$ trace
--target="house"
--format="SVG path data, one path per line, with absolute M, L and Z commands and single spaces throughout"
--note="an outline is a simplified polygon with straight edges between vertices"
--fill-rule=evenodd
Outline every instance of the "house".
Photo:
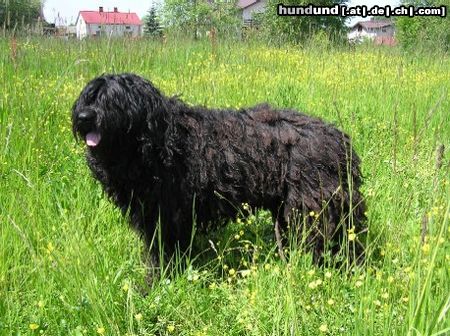
M 393 21 L 387 20 L 371 20 L 369 21 L 360 21 L 353 25 L 350 29 L 348 36 L 348 40 L 355 42 L 360 42 L 366 39 L 372 40 L 377 44 L 387 44 L 392 45 L 395 41 L 394 37 L 395 33 L 395 27 Z
M 377 36 L 376 38 L 375 36 L 374 42 L 376 45 L 380 45 L 393 46 L 397 45 L 397 41 L 394 36 Z
M 76 21 L 76 35 L 78 39 L 82 39 L 86 37 L 113 36 L 122 36 L 137 37 L 142 36 L 142 23 L 136 13 L 127 13 L 119 12 L 116 6 L 112 12 L 105 11 L 100 6 L 98 11 L 80 11 Z
M 251 24 L 252 20 L 252 15 L 255 13 L 260 13 L 265 11 L 265 7 L 267 2 L 267 0 L 239 0 L 237 4 L 240 9 L 242 9 L 242 18 L 245 24 Z

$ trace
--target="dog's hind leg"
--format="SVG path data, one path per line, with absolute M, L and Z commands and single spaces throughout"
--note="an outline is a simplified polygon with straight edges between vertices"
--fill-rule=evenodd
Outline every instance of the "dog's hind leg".
M 280 227 L 279 219 L 275 219 L 274 229 L 275 233 L 275 237 L 278 249 L 279 257 L 280 255 L 281 260 L 286 261 L 286 258 L 284 254 L 283 247 L 281 232 Z

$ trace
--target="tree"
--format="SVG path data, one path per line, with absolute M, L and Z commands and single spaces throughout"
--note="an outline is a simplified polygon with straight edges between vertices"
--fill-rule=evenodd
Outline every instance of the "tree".
M 345 25 L 346 18 L 339 16 L 278 16 L 277 9 L 277 5 L 281 2 L 278 0 L 267 0 L 266 9 L 258 18 L 262 29 L 270 39 L 275 39 L 283 41 L 299 42 L 308 38 L 319 32 L 324 33 L 329 36 L 340 38 L 344 37 L 347 29 Z M 340 0 L 336 1 L 328 0 L 322 0 L 314 2 L 314 6 L 324 6 L 345 5 L 348 0 Z M 287 0 L 282 2 L 286 6 L 308 6 L 312 2 L 308 0 Z
M 13 28 L 17 26 L 21 26 L 31 24 L 37 21 L 41 14 L 41 9 L 42 5 L 41 1 L 37 0 L 0 0 L 0 26 L 7 28 Z
M 418 16 L 413 18 L 407 17 L 398 17 L 396 21 L 397 37 L 401 45 L 407 49 L 421 47 L 428 50 L 441 50 L 446 51 L 450 50 L 450 22 L 449 18 L 437 17 Z M 422 6 L 431 7 L 431 6 L 436 7 L 447 6 L 447 11 L 450 6 L 450 0 L 408 1 L 403 0 L 402 5 L 412 5 L 416 7 Z
M 238 10 L 237 4 L 237 0 L 228 1 L 224 0 L 166 0 L 162 12 L 165 26 L 178 30 L 192 33 L 196 38 L 202 32 L 209 30 L 214 27 L 219 34 L 234 32 L 240 25 L 240 20 L 237 14 Z
M 148 10 L 147 14 L 143 19 L 145 25 L 144 28 L 144 34 L 148 36 L 156 37 L 160 37 L 162 34 L 162 29 L 157 16 L 157 12 L 155 7 L 153 6 Z

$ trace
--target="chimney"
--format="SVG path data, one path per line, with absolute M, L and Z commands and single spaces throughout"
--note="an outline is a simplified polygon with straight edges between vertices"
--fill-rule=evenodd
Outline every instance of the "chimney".
M 101 5 L 99 8 L 99 12 L 103 12 L 103 7 Z
M 117 13 L 118 11 L 118 7 L 114 7 L 114 12 Z

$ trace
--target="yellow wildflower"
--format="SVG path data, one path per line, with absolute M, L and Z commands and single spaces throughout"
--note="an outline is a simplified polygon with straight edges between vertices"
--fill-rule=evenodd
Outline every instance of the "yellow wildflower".
M 319 328 L 320 331 L 324 333 L 328 331 L 328 327 L 327 324 L 322 324 Z
M 355 228 L 353 227 L 347 230 L 348 234 L 348 240 L 350 241 L 354 241 L 356 239 Z
M 39 325 L 35 323 L 31 323 L 30 325 L 29 323 L 29 327 L 31 330 L 35 330 L 39 328 Z
M 308 284 L 308 286 L 310 289 L 314 289 L 321 285 L 323 281 L 320 279 L 316 279 L 318 280 L 313 281 Z
M 309 283 L 308 286 L 310 289 L 315 289 L 317 286 L 315 281 L 313 281 Z
M 377 270 L 376 273 L 376 280 L 380 281 L 381 280 L 383 275 L 382 271 Z
M 53 244 L 50 242 L 47 244 L 47 248 L 46 249 L 48 254 L 51 254 L 54 250 L 55 249 Z

